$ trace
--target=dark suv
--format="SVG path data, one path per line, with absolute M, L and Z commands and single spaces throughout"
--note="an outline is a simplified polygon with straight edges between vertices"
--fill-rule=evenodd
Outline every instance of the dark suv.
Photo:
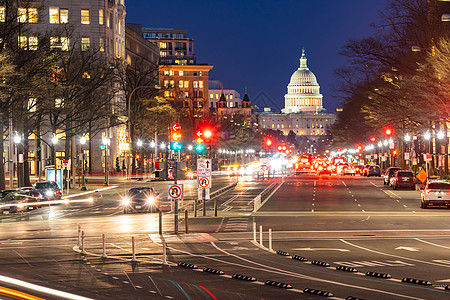
M 132 188 L 127 192 L 122 200 L 123 211 L 125 215 L 130 212 L 135 211 L 156 212 L 159 207 L 159 193 L 156 192 L 154 188 L 150 187 L 141 187 L 137 188 Z
M 35 189 L 31 187 L 25 187 L 19 188 L 14 190 L 10 192 L 4 197 L 0 201 L 1 207 L 1 211 L 6 213 L 8 212 L 12 213 L 29 211 L 40 207 L 40 205 L 35 205 L 29 204 L 35 202 L 40 202 L 42 198 L 39 192 Z
M 44 200 L 61 200 L 62 196 L 61 190 L 60 189 L 57 183 L 52 181 L 47 181 L 45 182 L 36 182 L 33 186 L 42 196 Z
M 371 176 L 375 176 L 379 177 L 381 176 L 381 172 L 380 167 L 375 165 L 371 165 L 368 170 L 367 176 L 369 177 Z
M 392 178 L 392 186 L 394 190 L 398 189 L 400 187 L 406 187 L 412 189 L 410 190 L 415 190 L 415 178 L 413 172 L 409 170 L 400 170 L 396 172 Z
M 384 185 L 390 185 L 390 180 L 394 175 L 397 171 L 401 170 L 402 169 L 398 167 L 389 167 L 386 171 L 384 175 Z

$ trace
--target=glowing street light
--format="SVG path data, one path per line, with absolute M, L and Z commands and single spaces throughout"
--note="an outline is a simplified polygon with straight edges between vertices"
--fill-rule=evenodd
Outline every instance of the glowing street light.
M 445 135 L 444 132 L 441 131 L 437 133 L 437 138 L 439 139 L 443 139 Z
M 408 142 L 411 140 L 411 136 L 408 134 L 406 134 L 404 138 L 405 141 Z
M 424 135 L 424 139 L 426 140 L 430 140 L 431 136 L 432 135 L 428 132 L 427 131 Z
M 137 146 L 140 147 L 144 146 L 143 145 L 143 142 L 140 140 L 137 141 Z

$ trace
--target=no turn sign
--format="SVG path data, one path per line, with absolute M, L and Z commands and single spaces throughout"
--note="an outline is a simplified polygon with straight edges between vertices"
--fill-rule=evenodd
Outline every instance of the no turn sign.
M 198 187 L 201 188 L 210 188 L 210 186 L 211 182 L 210 177 L 198 177 Z
M 183 197 L 183 184 L 168 184 L 168 199 L 171 200 L 182 199 Z

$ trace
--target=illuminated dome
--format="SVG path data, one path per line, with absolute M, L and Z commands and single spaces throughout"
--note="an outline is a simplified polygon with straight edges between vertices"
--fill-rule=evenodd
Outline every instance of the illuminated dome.
M 291 77 L 290 82 L 287 88 L 288 92 L 285 96 L 285 108 L 283 109 L 283 113 L 312 112 L 319 112 L 323 110 L 322 101 L 323 96 L 320 93 L 320 87 L 313 72 L 311 72 L 307 66 L 307 59 L 303 48 L 300 60 L 300 67 L 295 71 Z

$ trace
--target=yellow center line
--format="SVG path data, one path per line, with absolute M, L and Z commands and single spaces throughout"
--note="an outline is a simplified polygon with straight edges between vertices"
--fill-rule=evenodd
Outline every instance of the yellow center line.
M 17 299 L 36 300 L 46 300 L 43 298 L 37 297 L 32 295 L 15 290 L 0 286 L 0 295 L 11 297 Z

